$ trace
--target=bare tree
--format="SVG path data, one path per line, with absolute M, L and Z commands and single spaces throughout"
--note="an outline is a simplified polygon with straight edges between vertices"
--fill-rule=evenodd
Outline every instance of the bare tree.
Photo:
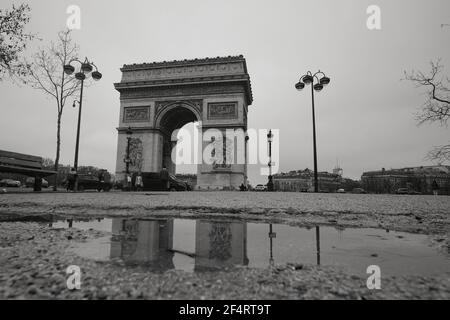
M 61 127 L 61 121 L 64 107 L 68 98 L 77 95 L 79 90 L 80 82 L 73 77 L 67 77 L 63 70 L 63 66 L 69 64 L 71 60 L 77 58 L 79 46 L 72 41 L 70 30 L 58 32 L 58 38 L 56 42 L 52 42 L 49 47 L 41 49 L 33 56 L 33 60 L 29 69 L 30 75 L 29 84 L 34 88 L 40 90 L 54 100 L 57 108 L 56 152 L 54 164 L 55 171 L 58 171 L 60 155 L 61 139 L 60 135 Z M 56 190 L 56 182 L 53 190 Z
M 29 15 L 30 7 L 26 4 L 22 4 L 17 7 L 13 6 L 11 10 L 0 9 L 0 81 L 6 73 L 7 74 L 12 77 L 18 77 L 22 79 L 27 75 L 28 65 L 21 57 L 22 54 L 25 49 L 28 42 L 35 38 L 35 35 L 25 32 L 25 26 L 30 20 Z
M 54 168 L 54 160 L 49 158 L 43 158 L 42 165 L 43 168 L 46 169 L 50 170 Z
M 439 59 L 437 62 L 431 62 L 431 69 L 429 73 L 425 74 L 420 71 L 412 71 L 409 73 L 405 72 L 405 79 L 411 81 L 418 87 L 426 88 L 426 99 L 420 110 L 416 116 L 419 125 L 428 122 L 438 122 L 443 126 L 447 126 L 450 115 L 450 79 L 441 75 L 443 67 Z M 446 145 L 436 146 L 428 153 L 427 158 L 431 160 L 450 161 L 450 144 Z

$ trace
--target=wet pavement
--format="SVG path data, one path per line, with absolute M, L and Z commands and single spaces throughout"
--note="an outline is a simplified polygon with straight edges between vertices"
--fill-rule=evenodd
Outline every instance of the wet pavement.
M 450 270 L 450 255 L 432 246 L 429 237 L 425 235 L 370 228 L 347 228 L 324 226 L 308 228 L 294 227 L 282 224 L 254 223 L 218 220 L 168 219 L 142 219 L 107 218 L 88 221 L 59 221 L 51 224 L 51 228 L 68 228 L 103 231 L 112 234 L 72 245 L 69 250 L 82 257 L 99 261 L 114 261 L 121 260 L 128 267 L 139 267 L 158 272 L 175 269 L 190 272 L 222 270 L 236 266 L 247 266 L 253 268 L 266 268 L 272 265 L 289 263 L 340 267 L 348 273 L 365 276 L 368 265 L 379 265 L 383 275 L 392 276 L 414 275 L 427 276 L 439 275 Z
M 450 286 L 449 250 L 450 246 L 450 197 L 374 195 L 220 192 L 132 193 L 68 193 L 26 194 L 0 194 L 0 299 L 44 298 L 57 299 L 450 299 Z M 68 290 L 66 268 L 71 265 L 81 266 L 82 285 L 80 290 Z M 366 269 L 368 265 L 379 265 L 381 269 L 381 290 L 370 290 L 367 286 L 368 275 Z M 69 229 L 67 219 L 74 219 Z

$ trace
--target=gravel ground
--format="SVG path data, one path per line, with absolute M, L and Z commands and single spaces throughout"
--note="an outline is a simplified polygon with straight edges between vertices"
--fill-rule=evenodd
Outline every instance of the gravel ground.
M 0 194 L 0 212 L 3 216 L 53 214 L 68 216 L 156 216 L 160 215 L 202 217 L 213 215 L 222 217 L 252 220 L 261 220 L 298 225 L 312 225 L 316 224 L 341 225 L 347 227 L 372 227 L 427 234 L 433 233 L 444 234 L 449 233 L 450 217 L 450 196 L 432 196 L 341 194 L 272 193 L 266 192 L 178 192 L 166 193 L 150 192 L 136 193 L 114 192 L 106 193 L 86 192 L 84 193 L 46 193 L 38 194 L 32 193 Z
M 278 222 L 294 225 L 341 225 L 347 227 L 372 227 L 428 234 L 437 238 L 435 245 L 449 253 L 450 239 L 449 217 L 450 213 L 450 197 L 379 195 L 219 192 L 133 193 L 111 192 L 107 193 L 87 193 L 0 194 L 0 298 L 15 299 L 27 298 L 112 299 L 349 299 L 450 299 L 450 272 L 434 277 L 383 277 L 381 290 L 369 290 L 366 286 L 366 280 L 335 268 L 288 264 L 265 269 L 235 268 L 221 272 L 190 273 L 172 270 L 162 273 L 150 273 L 138 267 L 126 268 L 120 261 L 98 262 L 81 258 L 67 249 L 75 243 L 103 236 L 102 232 L 91 230 L 85 231 L 73 229 L 49 229 L 46 224 L 26 221 L 51 220 L 56 216 L 67 217 L 95 217 L 118 216 L 148 217 L 165 216 L 203 218 L 207 217 Z M 66 286 L 66 267 L 73 264 L 81 266 L 82 282 L 81 290 L 69 291 Z

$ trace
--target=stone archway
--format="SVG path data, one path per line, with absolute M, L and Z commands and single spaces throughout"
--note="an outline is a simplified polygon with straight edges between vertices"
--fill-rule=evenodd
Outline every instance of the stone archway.
M 142 158 L 140 163 L 142 172 L 159 172 L 164 164 L 174 172 L 174 164 L 170 160 L 169 151 L 173 147 L 170 136 L 173 131 L 190 122 L 197 121 L 201 124 L 201 134 L 210 129 L 216 129 L 222 132 L 229 129 L 247 130 L 247 119 L 248 107 L 252 102 L 251 86 L 245 59 L 241 56 L 225 57 L 126 65 L 121 68 L 122 74 L 121 82 L 114 85 L 120 93 L 120 118 L 118 130 L 118 144 L 116 166 L 116 175 L 119 180 L 124 178 L 125 172 L 124 161 L 127 143 L 126 130 L 131 126 L 133 139 L 139 139 L 142 144 Z M 201 159 L 197 171 L 197 185 L 199 189 L 237 189 L 242 182 L 246 183 L 247 167 L 246 163 L 233 163 L 221 166 L 206 163 Z M 236 148 L 245 149 L 245 142 L 241 141 Z M 208 141 L 203 141 L 202 150 L 206 147 Z
M 176 101 L 161 105 L 155 116 L 155 128 L 158 128 L 161 132 L 163 136 L 163 149 L 160 161 L 162 166 L 165 166 L 171 174 L 175 174 L 176 166 L 172 158 L 172 150 L 176 147 L 177 141 L 173 139 L 174 133 L 177 129 L 181 129 L 185 125 L 192 122 L 201 121 L 201 115 L 194 105 L 188 101 Z

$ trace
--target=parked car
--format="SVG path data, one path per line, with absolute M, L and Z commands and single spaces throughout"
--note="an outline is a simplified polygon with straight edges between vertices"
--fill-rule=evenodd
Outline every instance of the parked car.
M 0 186 L 7 187 L 21 187 L 21 182 L 17 180 L 9 179 L 4 179 L 0 180 Z
M 396 194 L 408 194 L 408 189 L 406 188 L 400 188 L 396 190 Z
M 259 184 L 255 186 L 254 191 L 267 191 L 267 186 L 262 184 Z
M 98 177 L 90 174 L 78 174 L 78 191 L 82 191 L 92 189 L 90 190 L 105 191 L 110 191 L 114 185 L 110 182 L 100 181 Z M 66 185 L 67 190 L 74 190 L 75 175 L 69 174 L 67 178 Z
M 362 188 L 354 188 L 352 191 L 352 193 L 357 194 L 366 194 L 366 191 Z
M 29 188 L 34 187 L 35 179 L 34 177 L 30 177 L 26 179 L 25 186 Z M 49 186 L 49 184 L 47 180 L 43 179 L 42 178 L 42 182 L 41 187 L 44 188 L 48 188 Z
M 339 188 L 341 189 L 339 189 L 335 192 L 340 193 L 345 193 L 345 189 Z
M 410 189 L 406 188 L 400 188 L 396 190 L 396 194 L 403 194 L 416 195 L 421 194 L 420 192 Z
M 153 173 L 142 173 L 143 182 L 144 186 L 142 189 L 152 191 L 167 191 L 160 177 L 160 173 L 155 172 Z M 169 191 L 188 191 L 192 190 L 192 186 L 187 182 L 177 178 L 173 174 L 169 174 Z

